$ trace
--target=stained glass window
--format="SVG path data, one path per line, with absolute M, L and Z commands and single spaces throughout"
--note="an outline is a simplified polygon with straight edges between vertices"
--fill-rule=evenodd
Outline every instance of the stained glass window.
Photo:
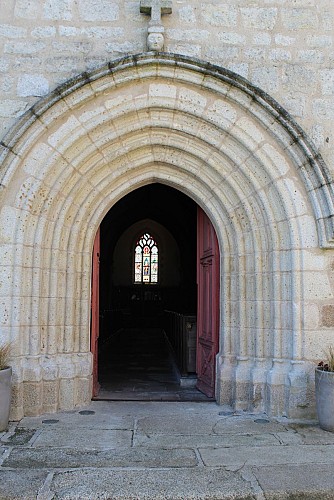
M 139 283 L 154 284 L 158 282 L 158 247 L 152 236 L 148 233 L 144 233 L 138 240 L 135 246 L 134 259 L 134 279 L 135 283 Z

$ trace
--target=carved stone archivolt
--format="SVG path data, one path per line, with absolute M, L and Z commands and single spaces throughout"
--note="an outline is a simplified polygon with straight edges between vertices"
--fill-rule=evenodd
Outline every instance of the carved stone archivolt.
M 333 212 L 330 208 L 332 188 L 322 161 L 303 132 L 271 98 L 234 73 L 187 58 L 158 54 L 145 54 L 127 58 L 68 82 L 29 111 L 2 145 L 2 197 L 0 219 L 3 259 L 2 273 L 8 296 L 1 301 L 2 329 L 14 342 L 14 394 L 13 417 L 72 408 L 89 402 L 91 395 L 92 360 L 90 350 L 90 289 L 92 250 L 95 234 L 103 217 L 118 200 L 136 188 L 152 182 L 165 183 L 187 194 L 204 209 L 215 227 L 222 257 L 220 282 L 221 294 L 220 352 L 218 356 L 216 397 L 219 402 L 278 415 L 302 416 L 307 414 L 309 361 L 312 357 L 313 319 L 309 313 L 319 291 L 324 289 L 324 271 L 328 266 L 326 254 L 319 246 L 331 245 Z M 311 274 L 313 284 L 319 280 L 319 287 L 309 286 Z M 317 271 L 310 265 L 317 261 Z

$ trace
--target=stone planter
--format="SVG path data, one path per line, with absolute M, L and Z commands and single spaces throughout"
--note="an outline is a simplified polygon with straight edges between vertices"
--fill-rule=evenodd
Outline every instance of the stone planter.
M 321 428 L 327 431 L 334 432 L 334 372 L 330 372 L 322 370 L 323 369 L 316 368 L 315 373 L 315 386 L 316 404 L 319 422 Z
M 7 429 L 8 425 L 9 416 L 11 399 L 11 385 L 12 369 L 13 368 L 10 367 L 0 370 L 0 431 L 3 431 Z

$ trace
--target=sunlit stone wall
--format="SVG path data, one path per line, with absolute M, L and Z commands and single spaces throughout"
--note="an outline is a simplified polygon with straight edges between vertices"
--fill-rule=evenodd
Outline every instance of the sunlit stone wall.
M 132 59 L 127 70 L 114 66 L 94 73 L 95 69 L 120 57 L 145 52 L 149 17 L 139 13 L 139 1 L 19 0 L 1 6 L 0 45 L 1 196 L 0 201 L 0 312 L 1 338 L 13 340 L 14 395 L 12 417 L 71 408 L 90 401 L 92 364 L 89 341 L 91 253 L 95 231 L 108 208 L 133 189 L 149 182 L 164 182 L 185 192 L 207 211 L 216 229 L 222 254 L 220 351 L 217 361 L 217 400 L 242 408 L 296 416 L 313 415 L 313 363 L 333 340 L 334 312 L 333 300 L 334 268 L 332 221 L 333 119 L 334 97 L 333 36 L 333 2 L 309 0 L 258 2 L 174 2 L 172 14 L 163 16 L 166 52 L 189 57 L 179 69 L 181 57 L 171 55 L 162 62 L 149 55 L 140 66 Z M 233 71 L 236 75 L 216 76 L 205 67 L 205 61 Z M 266 91 L 283 109 L 264 96 L 260 92 Z M 250 80 L 248 86 L 237 74 Z

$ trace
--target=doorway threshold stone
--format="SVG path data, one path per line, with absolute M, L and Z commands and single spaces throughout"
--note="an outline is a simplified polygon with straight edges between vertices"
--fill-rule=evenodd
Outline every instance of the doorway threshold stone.
M 180 379 L 180 386 L 184 388 L 195 388 L 196 386 L 197 380 L 197 376 L 195 375 L 191 376 L 181 376 Z

